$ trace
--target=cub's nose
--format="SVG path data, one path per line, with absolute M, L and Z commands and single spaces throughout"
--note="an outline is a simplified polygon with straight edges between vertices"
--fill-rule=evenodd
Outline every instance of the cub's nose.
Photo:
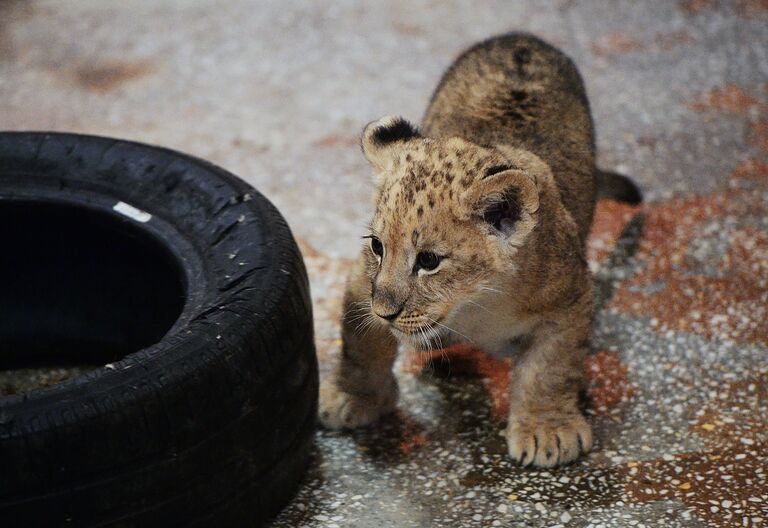
M 404 295 L 389 284 L 378 283 L 374 286 L 371 300 L 372 312 L 379 317 L 389 322 L 393 321 L 402 313 L 406 303 L 406 299 Z
M 374 312 L 377 316 L 390 322 L 394 320 L 402 313 L 403 309 L 401 306 L 396 312 L 389 313 L 387 314 L 379 313 L 378 311 L 374 311 Z

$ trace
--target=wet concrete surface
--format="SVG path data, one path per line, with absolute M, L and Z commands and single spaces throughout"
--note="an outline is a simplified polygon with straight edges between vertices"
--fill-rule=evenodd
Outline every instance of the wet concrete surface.
M 588 250 L 601 301 L 588 365 L 587 411 L 597 433 L 595 451 L 573 466 L 547 471 L 518 468 L 507 459 L 502 436 L 508 365 L 460 347 L 429 363 L 405 350 L 397 368 L 403 394 L 398 413 L 374 427 L 350 433 L 318 431 L 314 462 L 295 500 L 273 523 L 275 527 L 526 526 L 765 526 L 768 522 L 768 323 L 768 4 L 760 0 L 461 2 L 454 1 L 310 2 L 180 0 L 0 2 L 0 128 L 72 131 L 122 137 L 176 148 L 216 162 L 254 184 L 281 208 L 300 242 L 311 277 L 321 370 L 327 372 L 339 350 L 338 320 L 343 282 L 370 214 L 370 172 L 356 144 L 362 125 L 384 114 L 397 113 L 418 121 L 441 73 L 462 49 L 479 39 L 508 30 L 532 30 L 572 55 L 585 80 L 596 123 L 600 164 L 631 175 L 642 186 L 648 201 L 639 209 L 606 202 L 599 206 Z

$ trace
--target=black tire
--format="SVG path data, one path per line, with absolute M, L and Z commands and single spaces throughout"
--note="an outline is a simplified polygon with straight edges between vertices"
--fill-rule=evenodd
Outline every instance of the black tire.
M 44 364 L 59 352 L 68 363 L 110 363 L 48 388 L 0 398 L 0 524 L 4 526 L 257 526 L 275 514 L 292 496 L 307 465 L 315 425 L 318 378 L 307 277 L 298 249 L 285 221 L 270 202 L 244 182 L 216 166 L 178 152 L 120 140 L 68 134 L 0 133 L 0 213 L 5 210 L 0 236 L 0 365 Z M 92 237 L 72 251 L 56 240 L 78 241 L 82 231 Z M 35 276 L 44 282 L 45 288 L 30 289 Z M 43 243 L 27 240 L 29 232 L 42 237 Z M 63 302 L 66 309 L 56 312 L 50 305 Z M 131 251 L 121 251 L 121 241 L 127 241 Z M 173 285 L 173 268 L 181 274 Z M 108 237 L 97 234 L 102 224 Z

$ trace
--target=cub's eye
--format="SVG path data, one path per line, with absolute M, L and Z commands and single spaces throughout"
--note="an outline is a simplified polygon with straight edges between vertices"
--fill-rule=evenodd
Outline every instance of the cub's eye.
M 440 264 L 441 258 L 434 253 L 430 252 L 421 252 L 417 255 L 416 264 L 417 269 L 423 269 L 429 271 L 433 270 Z
M 372 236 L 370 239 L 370 244 L 372 252 L 376 255 L 381 258 L 383 255 L 383 246 L 380 240 L 376 237 Z

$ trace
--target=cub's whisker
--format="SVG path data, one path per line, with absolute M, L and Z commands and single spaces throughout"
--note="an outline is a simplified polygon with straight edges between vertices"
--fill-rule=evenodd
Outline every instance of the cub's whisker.
M 492 315 L 495 313 L 491 311 L 491 310 L 479 303 L 469 299 L 467 299 L 466 302 L 475 306 L 476 306 L 481 309 Z
M 475 343 L 474 342 L 471 338 L 460 332 L 448 326 L 428 317 L 427 319 L 433 323 L 439 326 L 464 338 L 471 343 Z
M 366 317 L 357 325 L 355 329 L 355 333 L 363 338 L 369 332 L 372 327 L 376 322 L 375 318 L 370 314 L 366 314 Z
M 450 358 L 445 351 L 445 347 L 442 341 L 442 338 L 439 332 L 432 326 L 428 326 L 427 329 L 432 333 L 433 337 L 437 340 L 441 357 L 441 359 L 446 361 L 448 364 L 448 373 L 450 376 L 451 370 Z M 434 361 L 434 359 L 431 360 Z

